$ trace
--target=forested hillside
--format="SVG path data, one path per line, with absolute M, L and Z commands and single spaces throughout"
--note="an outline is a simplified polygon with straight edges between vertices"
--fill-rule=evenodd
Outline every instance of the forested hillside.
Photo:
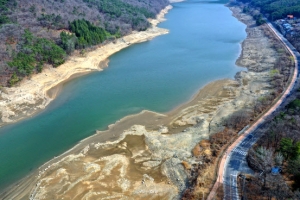
M 55 67 L 59 65 L 65 61 L 67 55 L 72 53 L 76 49 L 83 49 L 103 42 L 106 40 L 113 39 L 130 33 L 135 30 L 140 31 L 147 29 L 150 25 L 146 18 L 154 18 L 162 9 L 168 5 L 168 0 L 0 0 L 0 86 L 12 86 L 24 77 L 34 73 L 40 72 L 45 64 L 49 64 Z
M 262 13 L 267 14 L 268 14 L 270 19 L 273 20 L 284 18 L 289 14 L 296 15 L 294 16 L 300 17 L 300 1 L 298 0 L 237 0 L 244 3 L 248 3 L 252 6 L 260 8 Z

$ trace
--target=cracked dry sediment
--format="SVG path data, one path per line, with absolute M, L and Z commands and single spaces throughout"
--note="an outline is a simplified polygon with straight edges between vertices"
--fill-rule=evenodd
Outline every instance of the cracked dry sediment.
M 239 8 L 230 7 L 236 17 L 248 25 L 247 31 L 248 35 L 242 46 L 242 52 L 237 63 L 248 68 L 250 70 L 238 73 L 235 80 L 222 80 L 211 83 L 204 87 L 191 101 L 164 115 L 144 111 L 140 114 L 127 117 L 121 120 L 107 130 L 96 134 L 84 140 L 68 152 L 44 165 L 36 172 L 20 182 L 20 188 L 25 184 L 34 186 L 18 192 L 18 187 L 12 189 L 8 194 L 31 195 L 31 199 L 178 199 L 185 188 L 185 184 L 188 178 L 188 173 L 181 163 L 185 161 L 191 164 L 200 162 L 190 152 L 198 142 L 223 128 L 223 121 L 232 113 L 241 109 L 251 109 L 257 98 L 270 92 L 269 71 L 273 67 L 277 53 L 270 46 L 269 39 L 265 36 L 260 28 L 253 26 L 254 22 L 251 17 L 241 13 Z
M 23 79 L 19 86 L 8 88 L 0 88 L 0 126 L 8 123 L 12 123 L 18 120 L 29 116 L 45 108 L 56 95 L 52 90 L 52 95 L 49 96 L 49 90 L 68 80 L 76 75 L 86 73 L 93 71 L 100 71 L 107 66 L 107 62 L 108 57 L 124 48 L 128 47 L 132 44 L 146 41 L 163 34 L 167 34 L 168 30 L 156 27 L 158 23 L 165 20 L 164 16 L 173 6 L 168 6 L 158 14 L 156 19 L 149 19 L 149 21 L 153 26 L 145 31 L 137 32 L 136 31 L 115 41 L 99 47 L 83 56 L 72 56 L 62 65 L 57 68 L 54 68 L 49 66 L 44 69 L 42 73 L 31 75 L 33 76 Z

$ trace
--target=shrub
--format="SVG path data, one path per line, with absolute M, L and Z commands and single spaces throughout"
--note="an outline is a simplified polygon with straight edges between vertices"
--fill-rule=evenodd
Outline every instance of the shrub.
M 295 99 L 295 100 L 290 103 L 289 103 L 287 107 L 289 108 L 293 108 L 294 109 L 298 107 L 299 109 L 300 107 L 300 99 Z
M 24 75 L 28 75 L 32 73 L 35 69 L 39 72 L 42 71 L 42 63 L 46 63 L 51 64 L 55 67 L 59 65 L 64 63 L 66 54 L 64 50 L 53 42 L 47 39 L 43 38 L 35 38 L 29 30 L 25 30 L 23 37 L 24 41 L 21 45 L 21 49 L 19 53 L 15 56 L 11 62 L 7 62 L 10 67 L 16 67 L 19 73 Z

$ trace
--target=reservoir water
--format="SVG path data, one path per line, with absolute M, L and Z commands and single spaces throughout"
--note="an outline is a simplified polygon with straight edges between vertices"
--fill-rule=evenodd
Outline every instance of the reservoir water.
M 160 112 L 166 112 L 187 101 L 204 85 L 215 80 L 225 78 L 233 78 L 236 72 L 243 69 L 236 66 L 235 62 L 239 55 L 241 48 L 240 44 L 246 36 L 245 25 L 232 16 L 231 11 L 224 5 L 225 1 L 209 1 L 190 0 L 174 4 L 172 9 L 166 16 L 167 20 L 158 26 L 171 30 L 169 34 L 157 37 L 150 41 L 133 45 L 121 51 L 110 57 L 109 67 L 101 72 L 95 72 L 75 79 L 65 84 L 62 91 L 58 96 L 45 110 L 31 118 L 0 128 L 0 190 L 29 173 L 51 158 L 64 152 L 81 140 L 95 133 L 95 130 L 104 130 L 110 124 L 127 115 L 140 112 L 145 109 Z

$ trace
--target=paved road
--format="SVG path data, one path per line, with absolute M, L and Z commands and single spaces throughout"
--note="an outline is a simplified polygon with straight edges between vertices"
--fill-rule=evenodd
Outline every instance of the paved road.
M 239 199 L 237 184 L 237 175 L 241 173 L 253 173 L 246 163 L 246 157 L 247 153 L 250 148 L 259 138 L 263 132 L 258 131 L 259 127 L 263 126 L 266 118 L 272 116 L 276 110 L 280 108 L 285 100 L 289 97 L 289 94 L 293 92 L 295 84 L 297 84 L 299 80 L 299 71 L 300 55 L 294 47 L 274 28 L 272 24 L 268 22 L 267 24 L 270 28 L 284 44 L 293 56 L 295 60 L 295 68 L 290 85 L 286 89 L 279 100 L 258 120 L 247 129 L 228 149 L 222 159 L 220 163 L 217 180 L 211 192 L 208 197 L 208 200 L 210 200 L 214 197 L 218 187 L 223 184 L 224 188 L 224 199 L 229 200 L 235 200 Z
M 251 147 L 259 138 L 263 132 L 258 132 L 257 127 L 250 132 L 249 131 L 247 136 L 239 143 L 233 149 L 227 157 L 225 164 L 225 172 L 223 177 L 224 189 L 224 199 L 228 199 L 232 200 L 239 199 L 236 181 L 237 181 L 237 175 L 241 173 L 253 173 L 251 169 L 248 166 L 246 162 L 246 156 L 248 151 Z M 298 61 L 297 64 L 300 60 L 300 55 L 294 47 L 274 28 L 272 24 L 268 22 L 270 28 L 290 50 L 288 51 L 292 52 Z M 290 87 L 286 90 L 283 96 L 279 101 L 280 102 L 277 106 L 272 108 L 273 111 L 269 113 L 271 116 L 274 111 L 279 109 L 281 106 L 281 104 L 285 98 L 289 96 L 289 94 L 293 91 L 294 87 L 294 83 L 292 82 Z M 268 116 L 264 115 L 261 123 L 257 126 L 262 126 L 265 120 L 264 119 Z M 295 70 L 296 77 L 300 74 Z M 297 66 L 299 71 L 299 64 Z M 295 82 L 298 80 L 296 79 L 293 81 Z
M 237 175 L 242 172 L 243 173 L 252 174 L 253 172 L 248 166 L 246 162 L 246 156 L 249 149 L 259 138 L 259 134 L 252 133 L 247 136 L 237 147 L 235 147 L 227 157 L 228 157 L 225 163 L 225 168 L 226 166 L 225 172 L 223 177 L 224 193 L 224 199 L 239 199 L 238 194 L 236 180 L 237 182 Z

